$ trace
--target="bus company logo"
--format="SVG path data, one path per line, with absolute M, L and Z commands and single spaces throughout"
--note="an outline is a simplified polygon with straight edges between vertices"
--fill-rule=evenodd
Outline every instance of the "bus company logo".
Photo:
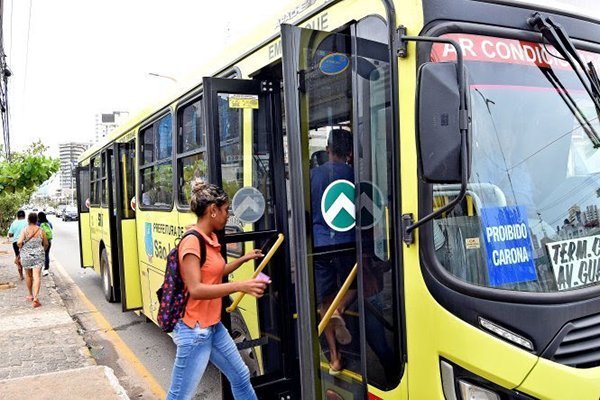
M 144 227 L 144 233 L 145 251 L 149 262 L 152 262 L 153 254 L 154 256 L 153 249 L 153 240 L 152 227 L 152 223 L 148 222 L 145 222 Z

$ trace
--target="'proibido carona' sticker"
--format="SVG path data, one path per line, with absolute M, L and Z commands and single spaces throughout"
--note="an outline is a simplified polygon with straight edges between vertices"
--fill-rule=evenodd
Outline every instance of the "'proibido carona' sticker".
M 524 206 L 486 207 L 481 210 L 483 236 L 485 244 L 490 286 L 499 286 L 536 280 L 537 276 L 533 256 L 530 234 L 526 212 Z

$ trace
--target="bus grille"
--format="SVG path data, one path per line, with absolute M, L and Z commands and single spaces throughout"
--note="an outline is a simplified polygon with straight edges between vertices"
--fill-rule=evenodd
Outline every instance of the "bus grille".
M 563 330 L 566 334 L 556 349 L 552 358 L 556 362 L 566 365 L 578 368 L 588 368 L 595 367 L 600 365 L 600 314 L 596 314 L 588 317 L 573 321 L 567 324 Z

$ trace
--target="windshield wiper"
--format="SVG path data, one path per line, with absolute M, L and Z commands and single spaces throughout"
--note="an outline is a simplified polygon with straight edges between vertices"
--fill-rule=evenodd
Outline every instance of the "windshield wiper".
M 600 148 L 600 143 L 599 138 L 590 122 L 578 106 L 577 102 L 572 97 L 568 91 L 564 86 L 556 74 L 551 70 L 541 67 L 539 69 L 546 78 L 550 82 L 578 122 L 581 127 L 592 142 L 594 148 Z
M 570 38 L 561 26 L 548 17 L 543 18 L 540 13 L 535 12 L 528 20 L 529 25 L 538 29 L 543 36 L 564 58 L 570 65 L 595 105 L 596 113 L 600 118 L 600 81 L 596 70 L 591 60 L 587 65 L 587 69 L 584 62 L 581 58 Z M 586 118 L 586 122 L 584 129 L 593 144 L 594 148 L 600 148 L 600 138 L 597 132 Z

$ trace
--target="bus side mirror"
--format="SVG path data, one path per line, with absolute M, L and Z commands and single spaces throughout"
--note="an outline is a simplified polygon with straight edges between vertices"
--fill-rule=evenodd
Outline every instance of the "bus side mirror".
M 417 120 L 417 139 L 420 173 L 423 180 L 429 183 L 461 183 L 462 179 L 461 141 L 462 137 L 461 129 L 466 132 L 468 169 L 466 179 L 470 171 L 470 133 L 468 128 L 470 124 L 469 108 L 461 113 L 460 106 L 459 83 L 457 77 L 457 64 L 452 62 L 442 63 L 426 63 L 421 66 L 418 77 Z M 465 104 L 468 105 L 468 95 L 465 95 Z

